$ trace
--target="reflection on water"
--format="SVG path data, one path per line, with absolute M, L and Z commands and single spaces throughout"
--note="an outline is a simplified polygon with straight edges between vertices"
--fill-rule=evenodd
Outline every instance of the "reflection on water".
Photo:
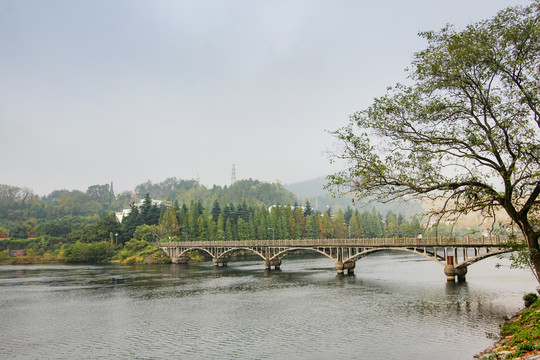
M 368 256 L 357 263 L 355 276 L 336 276 L 333 262 L 326 258 L 285 257 L 281 271 L 265 271 L 261 260 L 230 261 L 229 266 L 216 268 L 210 263 L 199 263 L 145 266 L 70 266 L 64 265 L 0 266 L 1 337 L 0 358 L 16 359 L 41 358 L 191 358 L 228 359 L 247 358 L 266 359 L 275 358 L 312 359 L 345 358 L 393 359 L 468 359 L 491 344 L 485 333 L 497 333 L 502 318 L 517 312 L 522 306 L 522 294 L 535 290 L 536 282 L 527 272 L 495 268 L 496 259 L 487 259 L 470 267 L 466 283 L 447 283 L 441 265 L 410 254 L 387 252 Z

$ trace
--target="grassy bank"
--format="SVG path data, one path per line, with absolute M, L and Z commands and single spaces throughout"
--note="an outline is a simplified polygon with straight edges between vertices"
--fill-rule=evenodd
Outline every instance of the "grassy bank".
M 526 308 L 517 315 L 505 323 L 501 328 L 500 333 L 501 339 L 495 345 L 476 357 L 478 359 L 486 360 L 507 359 L 533 359 L 540 358 L 540 301 L 536 300 L 531 306 Z

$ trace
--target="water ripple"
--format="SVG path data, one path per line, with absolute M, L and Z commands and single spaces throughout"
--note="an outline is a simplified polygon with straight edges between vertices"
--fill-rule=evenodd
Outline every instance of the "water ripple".
M 510 315 L 521 307 L 521 297 L 527 286 L 534 288 L 536 283 L 509 273 L 490 277 L 492 269 L 470 271 L 467 284 L 447 284 L 437 264 L 401 255 L 383 254 L 363 259 L 357 264 L 356 276 L 335 276 L 332 263 L 322 258 L 284 258 L 281 272 L 265 272 L 261 261 L 230 262 L 228 268 L 215 268 L 209 263 L 165 266 L 56 266 L 0 267 L 0 334 L 2 338 L 0 358 L 13 359 L 110 359 L 186 358 L 191 359 L 273 359 L 277 358 L 298 359 L 358 358 L 383 359 L 415 358 L 424 359 L 470 358 L 492 342 L 484 336 L 486 332 L 496 332 L 502 317 Z M 505 276 L 512 277 L 512 282 L 505 281 Z

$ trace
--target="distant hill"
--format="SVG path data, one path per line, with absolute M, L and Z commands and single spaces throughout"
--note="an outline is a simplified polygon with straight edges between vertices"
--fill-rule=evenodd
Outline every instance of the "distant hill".
M 396 214 L 401 214 L 406 217 L 411 217 L 424 211 L 423 207 L 417 201 L 395 201 L 388 203 L 371 202 L 367 199 L 363 201 L 357 201 L 353 205 L 352 198 L 346 196 L 338 198 L 332 197 L 328 191 L 323 188 L 328 181 L 322 177 L 295 183 L 282 185 L 285 189 L 297 195 L 299 203 L 304 203 L 308 199 L 315 210 L 325 211 L 329 206 L 335 209 L 344 209 L 348 206 L 356 208 L 360 211 L 369 210 L 373 208 L 382 214 L 385 214 L 390 211 Z
M 328 181 L 323 177 L 313 179 L 304 181 L 291 184 L 287 184 L 283 185 L 285 189 L 289 190 L 297 195 L 299 199 L 315 197 L 320 196 L 326 196 L 330 197 L 329 192 L 324 189 L 324 186 Z

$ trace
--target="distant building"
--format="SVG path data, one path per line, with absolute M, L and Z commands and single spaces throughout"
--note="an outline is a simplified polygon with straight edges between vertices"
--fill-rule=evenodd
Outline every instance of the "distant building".
M 131 206 L 130 208 L 124 209 L 123 210 L 119 212 L 115 212 L 116 217 L 117 219 L 120 223 L 122 222 L 124 217 L 128 216 L 131 212 Z M 162 206 L 160 205 L 164 202 L 161 200 L 152 200 L 152 205 Z M 143 200 L 140 200 L 135 206 L 139 207 L 140 208 L 142 206 L 143 202 Z
M 124 217 L 130 214 L 132 209 L 130 208 L 126 209 L 123 209 L 123 210 L 119 212 L 115 212 L 116 217 L 119 222 L 121 223 Z

